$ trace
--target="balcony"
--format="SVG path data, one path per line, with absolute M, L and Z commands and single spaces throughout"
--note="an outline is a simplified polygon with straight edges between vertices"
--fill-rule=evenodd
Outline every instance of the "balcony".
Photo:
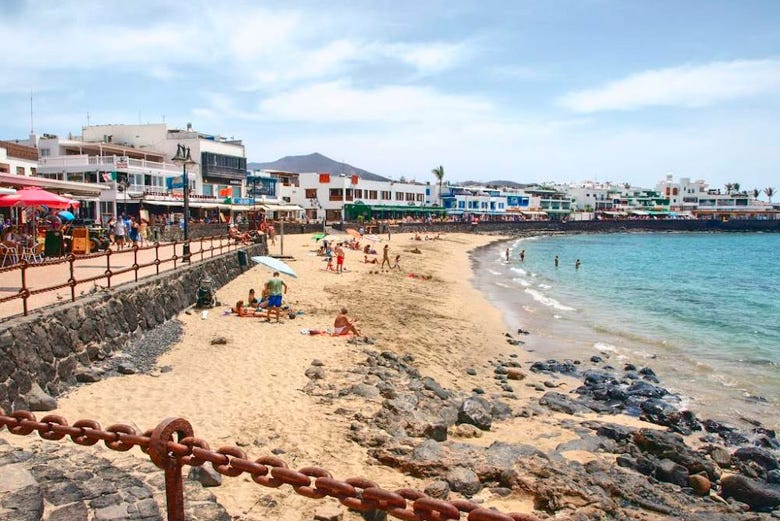
M 76 172 L 81 171 L 125 171 L 129 173 L 136 173 L 157 174 L 167 176 L 181 174 L 181 167 L 173 163 L 167 163 L 138 159 L 134 159 L 121 156 L 91 156 L 83 154 L 81 155 L 73 155 L 49 157 L 43 157 L 38 160 L 40 173 L 54 173 L 60 171 Z

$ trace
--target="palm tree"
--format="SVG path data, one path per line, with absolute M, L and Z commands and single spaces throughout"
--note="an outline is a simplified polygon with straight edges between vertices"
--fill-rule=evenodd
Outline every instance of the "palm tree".
M 439 184 L 439 198 L 441 202 L 441 192 L 443 179 L 444 175 L 444 171 L 443 166 L 442 167 L 441 165 L 436 168 L 433 169 L 432 172 L 437 179 Z
M 754 199 L 758 199 L 762 191 L 757 188 L 754 188 L 751 192 L 752 195 Z
M 741 186 L 740 183 L 736 182 L 732 184 L 732 185 L 734 192 L 739 193 L 740 187 Z
M 769 203 L 771 204 L 773 195 L 776 193 L 774 188 L 772 187 L 768 187 L 764 189 L 764 193 L 767 195 Z
M 731 183 L 727 183 L 725 184 L 726 194 L 730 194 L 733 188 L 733 184 Z

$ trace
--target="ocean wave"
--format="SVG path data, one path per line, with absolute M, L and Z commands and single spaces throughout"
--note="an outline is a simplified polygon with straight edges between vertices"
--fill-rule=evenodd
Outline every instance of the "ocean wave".
M 532 283 L 528 281 L 523 278 L 513 278 L 512 281 L 521 285 L 525 287 L 529 287 Z
M 523 275 L 527 275 L 528 273 L 527 271 L 521 268 L 517 267 L 511 267 L 510 270 L 519 274 Z
M 597 351 L 604 352 L 616 352 L 617 350 L 616 346 L 609 344 L 601 342 L 596 342 L 593 346 Z
M 503 282 L 497 281 L 495 284 L 500 287 L 509 289 L 513 289 L 512 286 Z
M 524 291 L 530 295 L 531 295 L 534 300 L 546 306 L 563 311 L 576 311 L 576 309 L 562 304 L 556 300 L 552 298 L 545 295 L 539 291 L 531 289 L 525 289 Z
M 547 284 L 541 283 L 537 286 L 542 289 L 549 289 L 553 286 Z
M 488 273 L 495 276 L 501 276 L 502 274 L 502 273 L 488 268 L 487 270 L 486 268 L 487 273 Z

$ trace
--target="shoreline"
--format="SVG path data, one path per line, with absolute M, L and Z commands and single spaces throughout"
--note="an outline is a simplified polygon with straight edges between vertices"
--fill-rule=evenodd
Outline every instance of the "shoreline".
M 392 463 L 378 464 L 391 453 L 399 467 L 413 463 L 398 459 L 403 447 L 422 447 L 426 442 L 425 427 L 448 419 L 431 413 L 426 405 L 438 395 L 448 395 L 443 411 L 475 393 L 494 403 L 503 403 L 512 413 L 495 421 L 488 431 L 452 427 L 446 429 L 448 440 L 490 451 L 499 446 L 531 446 L 553 458 L 568 473 L 571 465 L 589 463 L 614 466 L 614 453 L 600 451 L 581 426 L 603 422 L 624 424 L 626 429 L 663 429 L 629 416 L 607 416 L 581 410 L 574 415 L 539 405 L 539 398 L 553 392 L 566 394 L 580 383 L 577 376 L 553 371 L 536 372 L 531 368 L 537 357 L 511 341 L 519 338 L 508 331 L 502 313 L 474 286 L 473 250 L 513 237 L 446 235 L 439 241 L 412 241 L 413 234 L 394 234 L 389 247 L 401 254 L 402 273 L 372 273 L 376 266 L 359 262 L 363 253 L 347 250 L 347 270 L 342 276 L 322 270 L 324 263 L 311 253 L 315 243 L 307 237 L 286 237 L 285 252 L 295 251 L 291 265 L 299 273 L 299 279 L 286 279 L 290 287 L 286 302 L 304 313 L 277 325 L 223 314 L 224 309 L 269 278 L 268 269 L 253 267 L 217 291 L 223 306 L 210 310 L 205 321 L 198 312 L 182 313 L 183 337 L 160 357 L 153 372 L 113 378 L 73 389 L 59 400 L 58 413 L 73 421 L 83 416 L 106 423 L 133 423 L 142 428 L 154 427 L 164 416 L 183 416 L 192 422 L 196 434 L 214 446 L 234 444 L 245 448 L 250 457 L 275 452 L 293 467 L 316 465 L 331 471 L 335 477 L 365 476 L 387 489 L 406 487 L 423 490 L 433 478 L 398 473 Z M 248 519 L 277 518 L 291 521 L 313 513 L 323 502 L 304 499 L 283 488 L 271 493 L 243 478 L 233 478 L 213 491 L 232 515 Z M 497 485 L 483 486 L 473 497 L 503 511 L 531 512 L 534 508 L 532 497 L 545 491 L 543 481 L 526 490 L 512 484 L 509 495 L 497 492 Z M 302 335 L 299 330 L 329 327 L 339 307 L 348 306 L 350 316 L 359 316 L 361 329 L 375 344 L 350 343 L 344 338 Z M 380 427 L 378 419 L 389 417 L 385 407 L 417 387 L 415 373 L 430 380 L 411 397 L 417 405 L 405 415 L 390 415 L 394 423 Z M 371 353 L 390 352 L 411 362 L 391 361 Z M 506 375 L 512 367 L 522 373 L 522 379 L 509 379 Z M 273 494 L 274 505 L 262 505 L 262 498 Z M 3 432 L 2 437 L 13 444 L 21 439 Z M 431 280 L 408 277 L 409 272 L 430 276 Z M 566 509 L 578 509 L 576 502 L 566 502 Z M 103 449 L 99 454 L 110 459 L 113 453 Z M 225 344 L 211 344 L 216 337 L 224 338 Z M 540 460 L 539 469 L 551 463 Z
M 668 341 L 635 334 L 625 328 L 616 329 L 604 322 L 594 322 L 594 314 L 587 316 L 568 306 L 579 308 L 583 305 L 583 299 L 558 301 L 562 292 L 546 291 L 550 287 L 540 283 L 542 295 L 535 295 L 537 283 L 529 284 L 537 276 L 503 274 L 499 275 L 500 267 L 491 268 L 493 261 L 492 253 L 503 256 L 504 245 L 509 246 L 514 257 L 519 249 L 518 242 L 549 235 L 548 234 L 521 237 L 494 248 L 494 252 L 476 254 L 474 265 L 483 269 L 495 270 L 496 277 L 487 277 L 480 285 L 491 304 L 505 310 L 507 327 L 512 328 L 535 324 L 536 337 L 529 337 L 528 347 L 535 348 L 536 356 L 557 358 L 578 357 L 585 358 L 606 353 L 617 355 L 620 363 L 651 364 L 681 396 L 693 411 L 721 421 L 729 421 L 735 417 L 764 418 L 773 429 L 780 427 L 777 416 L 773 410 L 764 410 L 772 406 L 772 393 L 765 388 L 751 387 L 750 382 L 743 386 L 735 385 L 724 386 L 724 380 L 733 379 L 734 367 L 719 369 L 707 361 L 682 351 L 673 338 Z M 499 287 L 508 277 L 506 288 Z M 517 264 L 522 272 L 529 269 Z M 571 292 L 564 291 L 565 296 L 572 297 Z M 740 422 L 744 428 L 750 422 Z M 762 396 L 770 397 L 768 402 Z

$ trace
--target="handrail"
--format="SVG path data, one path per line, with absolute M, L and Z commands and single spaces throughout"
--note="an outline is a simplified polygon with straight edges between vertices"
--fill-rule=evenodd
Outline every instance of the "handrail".
M 155 242 L 149 246 L 134 245 L 130 250 L 111 250 L 81 255 L 70 254 L 66 256 L 32 263 L 25 259 L 13 265 L 0 268 L 0 273 L 18 271 L 21 285 L 17 293 L 0 297 L 0 304 L 18 300 L 22 302 L 22 315 L 27 316 L 30 311 L 28 303 L 31 296 L 52 292 L 66 288 L 70 288 L 70 301 L 75 302 L 79 296 L 76 290 L 77 286 L 89 283 L 97 284 L 104 280 L 107 288 L 112 288 L 112 277 L 133 272 L 136 283 L 139 278 L 139 270 L 155 266 L 155 274 L 159 275 L 162 267 L 170 263 L 175 270 L 189 264 L 199 263 L 219 255 L 240 249 L 243 245 L 224 235 L 219 235 L 187 240 L 190 245 L 190 255 L 189 262 L 184 256 L 184 241 L 175 240 L 168 243 Z M 68 263 L 68 278 L 50 286 L 31 288 L 28 282 L 28 271 Z M 75 275 L 76 262 L 87 259 L 105 259 L 106 268 L 102 273 L 77 279 Z M 113 255 L 132 253 L 133 261 L 129 266 L 122 268 L 112 268 L 111 259 Z M 145 262 L 139 262 L 139 252 L 154 250 L 154 258 Z M 163 248 L 171 248 L 171 255 L 164 257 L 159 250 Z

